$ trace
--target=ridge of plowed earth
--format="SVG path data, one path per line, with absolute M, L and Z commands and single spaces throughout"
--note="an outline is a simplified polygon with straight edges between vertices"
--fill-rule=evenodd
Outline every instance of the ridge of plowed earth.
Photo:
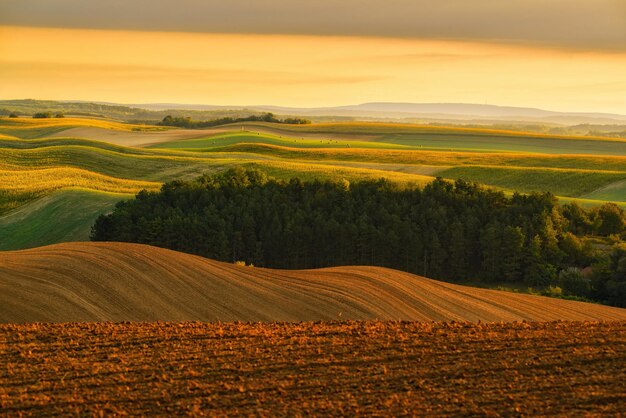
M 66 243 L 26 250 L 0 253 L 0 322 L 10 323 L 35 322 L 196 320 L 207 321 L 298 321 L 344 319 L 366 319 L 440 321 L 458 320 L 491 322 L 525 320 L 539 321 L 554 320 L 626 320 L 626 310 L 602 305 L 469 287 L 441 282 L 386 268 L 362 266 L 337 267 L 314 270 L 276 270 L 233 265 L 196 256 L 145 245 L 124 243 Z

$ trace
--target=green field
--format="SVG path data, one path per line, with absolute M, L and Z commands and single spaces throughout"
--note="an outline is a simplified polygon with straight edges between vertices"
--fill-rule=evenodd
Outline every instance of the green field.
M 111 210 L 117 201 L 132 198 L 133 195 L 98 192 L 76 189 L 69 189 L 53 193 L 30 202 L 4 216 L 0 216 L 0 250 L 11 250 L 34 247 L 62 242 L 79 241 L 88 240 L 91 226 L 98 216 Z
M 20 248 L 36 243 L 48 243 L 86 238 L 91 224 L 97 215 L 110 209 L 120 195 L 129 196 L 144 188 L 156 190 L 162 182 L 177 179 L 187 179 L 239 165 L 258 168 L 277 178 L 355 180 L 385 178 L 407 185 L 424 185 L 436 176 L 473 181 L 508 192 L 550 191 L 568 201 L 575 199 L 587 206 L 613 201 L 626 206 L 626 140 L 589 137 L 566 137 L 497 130 L 376 123 L 344 123 L 301 125 L 257 123 L 234 124 L 214 130 L 183 131 L 171 127 L 164 138 L 162 127 L 125 124 L 111 120 L 69 119 L 0 119 L 0 248 Z M 107 141 L 107 131 L 114 135 L 133 135 L 148 146 L 142 148 L 117 145 Z M 62 137 L 63 131 L 79 127 L 86 138 Z
M 183 150 L 206 151 L 219 147 L 225 147 L 237 144 L 265 144 L 299 148 L 361 148 L 390 149 L 407 148 L 407 146 L 383 142 L 374 142 L 351 140 L 319 139 L 313 139 L 299 138 L 292 136 L 282 136 L 259 132 L 241 131 L 213 135 L 205 138 L 181 140 L 163 143 L 150 146 L 151 148 L 179 149 Z
M 246 123 L 244 128 L 253 132 L 271 131 L 275 134 L 295 137 L 308 135 L 327 136 L 327 141 L 347 136 L 360 137 L 369 142 L 384 143 L 386 147 L 393 145 L 400 147 L 409 147 L 447 151 L 500 152 L 523 153 L 569 154 L 626 156 L 626 140 L 622 138 L 614 138 L 582 136 L 560 136 L 521 132 L 488 129 L 445 127 L 374 123 L 339 123 L 289 126 L 289 125 L 270 126 L 266 123 Z M 242 124 L 232 126 L 234 130 Z

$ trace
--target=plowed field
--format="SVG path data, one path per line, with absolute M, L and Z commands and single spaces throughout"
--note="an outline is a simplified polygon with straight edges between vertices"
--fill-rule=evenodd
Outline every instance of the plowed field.
M 239 266 L 182 253 L 144 245 L 121 243 L 67 243 L 14 252 L 0 252 L 0 322 L 155 321 L 280 321 L 351 320 L 486 321 L 491 322 L 525 320 L 626 320 L 626 309 L 593 304 L 450 284 L 386 268 L 363 266 L 338 267 L 314 270 L 276 270 Z
M 158 415 L 259 416 L 350 415 L 359 414 L 437 416 L 443 415 L 518 416 L 556 415 L 565 416 L 618 416 L 626 411 L 626 322 L 570 322 L 490 324 L 387 322 L 226 323 L 107 323 L 0 325 L 0 415 Z

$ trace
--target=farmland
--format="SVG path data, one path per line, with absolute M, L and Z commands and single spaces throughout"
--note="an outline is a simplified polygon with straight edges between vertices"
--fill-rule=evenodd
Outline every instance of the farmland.
M 205 1 L 0 1 L 0 403 L 0 417 L 435 417 L 626 417 L 626 56 L 624 0 L 556 2 L 428 1 L 381 2 Z
M 248 122 L 196 130 L 124 123 L 101 119 L 70 118 L 54 119 L 0 118 L 0 225 L 17 230 L 28 228 L 13 223 L 21 218 L 10 213 L 19 210 L 31 213 L 50 211 L 43 206 L 56 199 L 44 198 L 66 191 L 79 189 L 101 197 L 95 201 L 107 201 L 111 193 L 133 194 L 144 188 L 155 191 L 161 183 L 177 179 L 187 179 L 239 165 L 264 170 L 273 177 L 284 179 L 297 176 L 305 180 L 325 179 L 348 180 L 387 178 L 402 184 L 421 186 L 438 176 L 450 179 L 462 178 L 509 192 L 551 191 L 566 201 L 577 200 L 585 206 L 594 206 L 610 200 L 626 206 L 626 142 L 621 139 L 548 135 L 504 130 L 380 123 L 343 123 L 294 125 Z M 86 239 L 89 225 L 106 205 L 99 208 L 89 205 L 90 215 L 82 218 L 85 223 L 79 230 L 84 232 L 64 237 L 58 233 L 59 241 Z M 24 244 L 3 233 L 1 248 L 21 248 Z
M 617 416 L 626 409 L 626 369 L 624 359 L 626 348 L 626 322 L 565 322 L 496 324 L 334 321 L 297 323 L 97 323 L 0 325 L 0 355 L 6 367 L 0 377 L 0 406 L 7 415 L 181 415 L 206 416 L 239 415 L 364 415 L 373 414 L 436 416 L 447 415 L 516 416 Z
M 355 267 L 340 267 L 312 270 L 276 270 L 235 265 L 151 246 L 123 243 L 67 243 L 33 249 L 3 253 L 0 262 L 0 285 L 4 290 L 0 296 L 0 322 L 9 323 L 31 322 L 196 320 L 209 321 L 304 321 L 350 319 L 379 319 L 433 321 L 459 321 L 488 322 L 526 320 L 540 321 L 555 320 L 626 320 L 626 310 L 608 306 L 493 290 L 475 288 L 437 281 L 395 270 L 369 266 Z

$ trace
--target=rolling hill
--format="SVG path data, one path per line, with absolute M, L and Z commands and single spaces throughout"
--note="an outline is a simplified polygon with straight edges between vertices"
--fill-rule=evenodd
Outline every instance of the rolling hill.
M 452 180 L 460 178 L 509 192 L 551 191 L 566 201 L 576 200 L 584 206 L 597 206 L 608 200 L 626 207 L 626 140 L 615 138 L 548 135 L 527 132 L 469 127 L 360 122 L 296 125 L 249 122 L 195 130 L 122 123 L 112 120 L 67 117 L 56 119 L 0 118 L 0 231 L 0 249 L 17 249 L 52 243 L 87 239 L 89 229 L 95 218 L 112 206 L 112 193 L 134 194 L 142 189 L 157 190 L 162 182 L 191 178 L 237 166 L 260 169 L 279 179 L 299 177 L 303 180 L 345 179 L 349 181 L 384 178 L 404 184 L 424 185 L 438 176 Z M 56 218 L 56 228 L 50 227 L 46 237 L 36 237 L 29 233 L 23 239 L 19 233 L 32 229 L 27 220 L 57 212 L 60 204 L 73 214 L 81 207 L 90 212 Z M 75 206 L 72 201 L 60 202 L 79 188 L 95 198 L 83 206 Z
M 300 321 L 343 319 L 383 319 L 429 321 L 481 321 L 486 322 L 528 320 L 626 320 L 626 310 L 599 305 L 454 285 L 379 267 L 341 267 L 301 271 L 274 270 L 234 265 L 145 245 L 114 243 L 70 243 L 0 254 L 0 322 L 35 322 L 196 320 L 209 321 Z

